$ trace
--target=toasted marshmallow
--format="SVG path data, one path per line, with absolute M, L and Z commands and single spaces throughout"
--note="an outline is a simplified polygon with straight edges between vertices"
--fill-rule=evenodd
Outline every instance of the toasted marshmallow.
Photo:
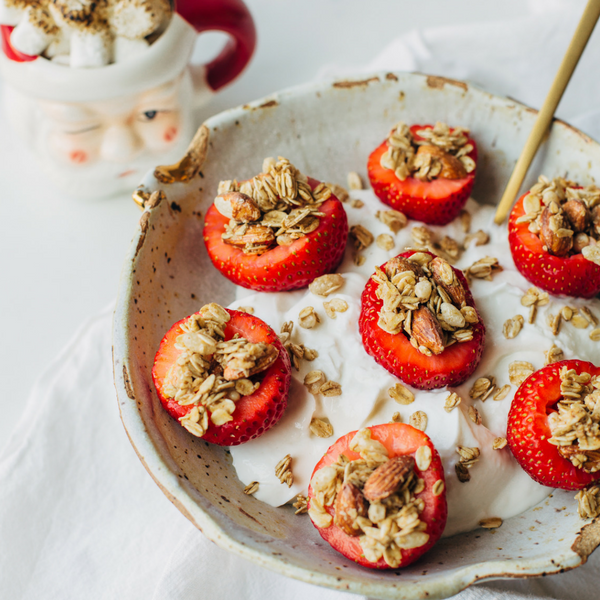
M 171 15 L 171 7 L 168 0 L 118 0 L 110 3 L 108 9 L 108 20 L 114 35 L 133 40 L 145 38 L 161 27 Z
M 59 33 L 59 29 L 55 23 L 48 10 L 39 5 L 37 6 L 28 6 L 25 11 L 20 21 L 11 34 L 11 43 L 15 49 L 25 54 L 32 55 L 39 55 L 46 49 L 53 39 Z
M 98 67 L 106 65 L 113 61 L 122 61 L 142 53 L 164 30 L 173 11 L 169 0 L 0 0 L 0 23 L 16 26 L 10 37 L 15 49 L 29 55 L 43 55 L 48 59 L 75 67 Z
M 93 26 L 98 19 L 106 3 L 93 0 L 49 0 L 50 9 L 56 22 L 61 26 L 69 26 L 75 28 L 87 28 Z

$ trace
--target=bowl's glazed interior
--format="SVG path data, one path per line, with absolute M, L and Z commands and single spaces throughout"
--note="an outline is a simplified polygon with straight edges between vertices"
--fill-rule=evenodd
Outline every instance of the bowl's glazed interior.
M 469 127 L 478 144 L 480 160 L 473 196 L 481 202 L 497 203 L 535 117 L 536 112 L 513 101 L 491 95 L 466 84 L 437 77 L 403 73 L 381 73 L 361 81 L 313 84 L 277 94 L 267 99 L 217 115 L 205 123 L 208 142 L 206 157 L 198 173 L 188 182 L 161 183 L 150 173 L 141 186 L 142 194 L 162 189 L 166 197 L 144 212 L 124 268 L 115 318 L 114 368 L 122 420 L 139 457 L 162 490 L 194 524 L 219 545 L 270 569 L 309 582 L 379 598 L 440 598 L 449 596 L 483 578 L 520 577 L 554 573 L 581 565 L 599 542 L 600 524 L 580 521 L 572 492 L 558 491 L 537 507 L 507 521 L 495 532 L 481 529 L 442 540 L 423 559 L 403 570 L 380 572 L 360 567 L 332 550 L 320 537 L 306 516 L 295 516 L 293 507 L 273 508 L 245 494 L 226 450 L 193 437 L 163 411 L 151 382 L 151 366 L 160 340 L 171 324 L 210 300 L 226 304 L 234 298 L 234 287 L 211 266 L 202 241 L 203 214 L 214 198 L 219 180 L 233 177 L 246 178 L 259 171 L 264 157 L 284 155 L 303 171 L 320 180 L 344 183 L 348 171 L 357 171 L 366 179 L 366 159 L 396 122 L 431 123 L 438 120 Z M 591 183 L 600 178 L 600 145 L 578 131 L 557 120 L 530 171 L 528 185 L 541 173 L 551 176 L 561 175 Z

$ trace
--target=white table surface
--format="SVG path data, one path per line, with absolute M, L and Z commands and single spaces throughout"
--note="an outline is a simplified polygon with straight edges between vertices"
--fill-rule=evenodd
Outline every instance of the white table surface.
M 0 312 L 0 373 L 3 383 L 0 399 L 0 447 L 4 446 L 21 413 L 35 379 L 84 321 L 115 299 L 122 263 L 140 213 L 128 194 L 103 201 L 85 202 L 63 197 L 38 171 L 34 159 L 12 132 L 0 107 Z M 314 78 L 323 66 L 333 64 L 345 67 L 367 63 L 394 37 L 410 29 L 498 20 L 508 20 L 527 14 L 529 5 L 523 0 L 428 0 L 417 2 L 411 0 L 246 0 L 257 24 L 259 42 L 254 58 L 242 77 L 215 98 L 198 116 L 199 122 L 215 113 Z M 209 58 L 222 41 L 218 34 L 206 34 L 195 51 L 200 57 Z

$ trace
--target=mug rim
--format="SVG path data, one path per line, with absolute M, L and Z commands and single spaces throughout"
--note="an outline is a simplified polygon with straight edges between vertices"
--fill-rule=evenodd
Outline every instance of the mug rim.
M 175 12 L 163 34 L 142 53 L 129 59 L 101 67 L 87 68 L 75 68 L 59 64 L 41 56 L 32 61 L 18 62 L 10 59 L 0 52 L 0 72 L 7 83 L 25 95 L 44 100 L 67 102 L 71 103 L 107 100 L 115 97 L 132 95 L 163 84 L 180 74 L 186 67 L 193 49 L 197 34 L 196 29 Z

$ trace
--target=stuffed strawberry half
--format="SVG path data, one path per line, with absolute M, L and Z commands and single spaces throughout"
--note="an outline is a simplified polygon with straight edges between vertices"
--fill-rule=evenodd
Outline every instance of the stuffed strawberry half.
M 507 438 L 511 451 L 522 468 L 537 482 L 547 486 L 570 490 L 581 489 L 600 479 L 600 369 L 589 362 L 577 360 L 568 360 L 550 364 L 532 374 L 522 383 L 513 400 L 508 418 Z
M 212 302 L 196 313 L 174 324 L 162 340 L 152 368 L 153 381 L 161 402 L 170 415 L 192 434 L 219 445 L 236 445 L 258 437 L 279 421 L 286 407 L 291 377 L 291 368 L 288 354 L 271 328 L 261 320 L 249 314 L 224 308 Z
M 347 434 L 333 444 L 315 468 L 309 488 L 308 513 L 319 533 L 334 549 L 363 566 L 380 569 L 404 567 L 415 561 L 435 544 L 442 535 L 447 519 L 447 508 L 444 473 L 440 458 L 429 437 L 421 431 L 407 424 L 392 423 L 374 426 Z
M 595 186 L 582 187 L 573 182 L 558 177 L 551 181 L 542 176 L 532 188 L 518 200 L 511 213 L 509 221 L 509 245 L 516 267 L 529 281 L 552 294 L 591 298 L 600 292 L 600 189 Z
M 317 277 L 335 270 L 343 257 L 348 233 L 348 225 L 346 213 L 341 203 L 326 185 L 306 177 L 285 159 L 280 158 L 277 163 L 265 161 L 262 174 L 240 184 L 235 181 L 223 181 L 219 186 L 219 194 L 205 216 L 204 241 L 213 264 L 226 277 L 238 285 L 258 291 L 284 291 L 305 287 Z
M 474 140 L 469 137 L 469 130 L 462 128 L 449 128 L 446 124 L 438 122 L 435 126 L 427 125 L 414 125 L 409 127 L 401 121 L 393 128 L 388 137 L 369 157 L 367 169 L 369 178 L 375 194 L 384 202 L 408 217 L 429 224 L 444 225 L 456 218 L 468 199 L 473 186 L 476 172 L 477 150 Z
M 429 389 L 460 385 L 474 372 L 480 361 L 484 346 L 485 328 L 478 314 L 466 280 L 461 271 L 452 267 L 447 261 L 430 253 L 409 251 L 401 254 L 381 266 L 369 280 L 363 292 L 359 327 L 365 349 L 374 359 L 391 373 L 405 382 L 419 389 Z

